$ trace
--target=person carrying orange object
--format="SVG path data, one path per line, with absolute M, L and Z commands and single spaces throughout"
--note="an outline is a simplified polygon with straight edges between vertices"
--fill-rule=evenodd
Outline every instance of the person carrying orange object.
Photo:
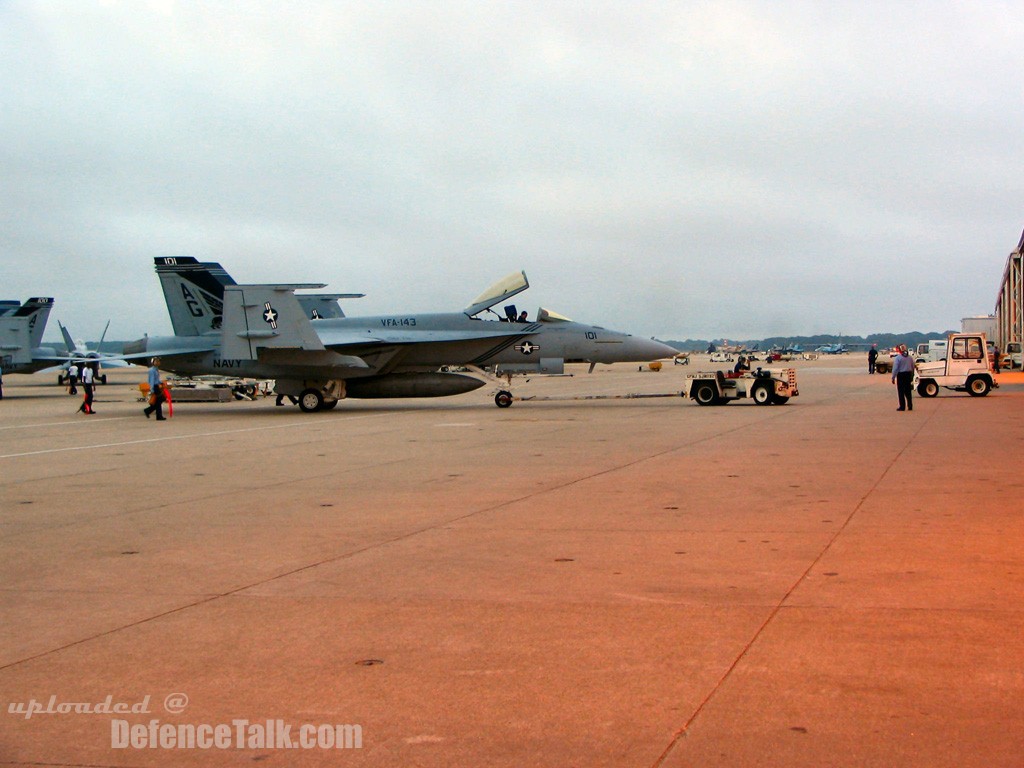
M 154 411 L 156 414 L 156 420 L 165 420 L 163 413 L 163 403 L 166 399 L 164 383 L 161 379 L 159 368 L 160 358 L 153 358 L 148 372 L 148 376 L 147 380 L 150 388 L 150 405 L 144 409 L 144 414 L 148 419 Z

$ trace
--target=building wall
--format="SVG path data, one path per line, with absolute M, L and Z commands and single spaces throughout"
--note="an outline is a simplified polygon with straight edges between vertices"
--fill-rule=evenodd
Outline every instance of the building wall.
M 1009 341 L 1021 341 L 1024 334 L 1024 283 L 1022 283 L 1022 257 L 1024 257 L 1024 233 L 1023 233 L 1015 251 L 1009 254 L 997 297 L 995 310 L 998 345 L 1004 350 Z

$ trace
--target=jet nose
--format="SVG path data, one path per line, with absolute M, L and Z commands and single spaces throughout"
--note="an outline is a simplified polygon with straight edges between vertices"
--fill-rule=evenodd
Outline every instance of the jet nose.
M 633 337 L 629 340 L 630 351 L 634 360 L 640 361 L 649 360 L 654 360 L 673 357 L 679 353 L 679 350 L 669 345 L 654 339 L 645 339 Z

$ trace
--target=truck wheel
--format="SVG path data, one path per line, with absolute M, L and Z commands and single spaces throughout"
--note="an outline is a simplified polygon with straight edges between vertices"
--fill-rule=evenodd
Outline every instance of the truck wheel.
M 755 386 L 752 390 L 751 397 L 757 405 L 771 405 L 773 392 L 765 385 L 761 384 Z
M 928 398 L 936 397 L 940 388 L 934 380 L 927 379 L 920 382 L 917 388 L 917 392 L 921 397 Z
M 786 396 L 775 394 L 773 394 L 771 402 L 775 405 L 783 405 L 787 403 L 790 398 Z
M 988 394 L 991 388 L 989 380 L 983 376 L 976 376 L 970 378 L 967 383 L 967 391 L 972 396 L 980 397 Z
M 705 406 L 715 404 L 718 399 L 718 394 L 716 388 L 710 383 L 705 382 L 697 385 L 693 396 L 699 405 Z
M 502 390 L 496 394 L 494 400 L 498 408 L 507 408 L 511 406 L 513 402 L 513 396 L 510 392 Z
M 331 410 L 335 408 L 338 404 L 340 400 L 325 400 L 322 407 L 323 410 Z
M 322 394 L 318 389 L 310 388 L 300 392 L 298 404 L 301 410 L 306 413 L 310 413 L 318 411 L 322 409 L 324 404 L 324 399 Z

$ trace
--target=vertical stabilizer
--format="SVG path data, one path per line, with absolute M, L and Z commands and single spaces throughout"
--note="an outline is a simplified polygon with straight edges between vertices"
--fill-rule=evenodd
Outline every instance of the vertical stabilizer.
M 220 330 L 222 324 L 224 291 L 226 286 L 234 286 L 235 282 L 219 263 L 199 262 L 193 257 L 159 257 L 155 259 L 156 270 L 161 282 L 174 333 L 179 336 L 196 336 Z
M 322 288 L 323 284 L 302 284 L 298 285 L 237 285 L 229 287 L 225 293 L 225 310 L 221 351 L 222 357 L 253 360 L 258 359 L 258 350 L 267 348 L 321 351 L 325 349 L 310 320 L 295 294 L 297 288 Z
M 64 340 L 68 355 L 73 356 L 76 350 L 77 345 L 75 343 L 69 331 L 63 324 L 58 321 L 59 326 Z
M 28 300 L 19 308 L 13 312 L 13 317 L 27 318 L 27 322 L 30 344 L 34 348 L 40 346 L 47 321 L 55 300 L 50 297 L 35 297 Z

